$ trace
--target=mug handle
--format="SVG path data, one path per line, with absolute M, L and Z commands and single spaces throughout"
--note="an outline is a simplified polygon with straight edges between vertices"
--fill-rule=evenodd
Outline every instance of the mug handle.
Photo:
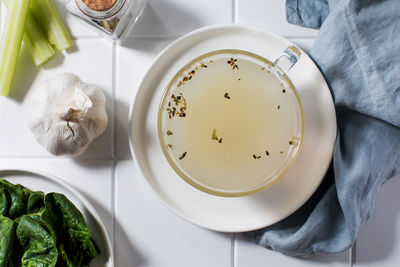
M 289 47 L 285 49 L 279 57 L 275 60 L 274 65 L 280 70 L 282 74 L 286 74 L 296 63 L 299 59 L 301 55 L 301 53 L 300 49 L 295 46 L 289 46 Z

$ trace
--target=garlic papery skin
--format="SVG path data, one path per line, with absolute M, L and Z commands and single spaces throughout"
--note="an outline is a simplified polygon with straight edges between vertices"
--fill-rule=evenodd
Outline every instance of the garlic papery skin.
M 105 97 L 100 88 L 82 82 L 80 78 L 74 74 L 68 73 L 63 73 L 53 78 L 45 81 L 30 93 L 26 102 L 28 122 L 29 127 L 38 142 L 48 150 L 52 155 L 61 155 L 65 154 L 80 155 L 86 151 L 90 143 L 104 131 L 108 123 L 105 107 Z

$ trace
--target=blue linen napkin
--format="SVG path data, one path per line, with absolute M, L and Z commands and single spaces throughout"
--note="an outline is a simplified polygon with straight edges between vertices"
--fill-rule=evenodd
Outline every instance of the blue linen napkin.
M 377 192 L 385 181 L 399 173 L 400 167 L 400 0 L 286 0 L 287 19 L 292 24 L 321 29 L 310 52 L 311 56 L 319 67 L 330 86 L 336 107 L 338 127 L 338 136 L 336 142 L 332 165 L 320 187 L 307 203 L 292 215 L 280 222 L 267 228 L 245 234 L 262 246 L 293 256 L 306 256 L 316 253 L 334 253 L 343 251 L 352 246 L 359 230 L 372 213 Z

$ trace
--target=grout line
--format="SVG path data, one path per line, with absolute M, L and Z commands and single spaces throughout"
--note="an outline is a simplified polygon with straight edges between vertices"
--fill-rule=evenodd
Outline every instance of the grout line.
M 235 262 L 235 235 L 233 232 L 231 235 L 231 267 L 235 267 L 236 263 Z
M 105 38 L 100 35 L 88 35 L 78 36 L 72 35 L 72 38 L 74 38 L 74 40 L 78 40 L 93 39 L 105 40 Z
M 117 54 L 116 50 L 117 50 L 116 44 L 117 43 L 113 42 L 112 47 L 112 110 L 111 125 L 112 129 L 111 134 L 111 139 L 112 169 L 111 202 L 112 230 L 112 247 L 114 258 L 114 265 L 116 260 L 115 235 L 115 224 L 116 202 L 116 144 L 116 137 L 115 120 L 116 114 L 115 110 L 116 88 L 117 80 L 116 76 L 117 70 L 116 71 L 117 65 Z
M 111 150 L 112 159 L 115 160 L 116 156 L 116 147 L 115 149 L 116 143 L 116 137 L 115 120 L 115 116 L 116 116 L 115 112 L 115 108 L 116 88 L 116 77 L 117 69 L 116 71 L 117 66 L 116 61 L 116 44 L 117 43 L 113 42 L 112 47 L 112 96 L 111 125 L 111 141 L 112 145 Z
M 165 40 L 176 39 L 181 37 L 186 34 L 179 34 L 175 35 L 162 35 L 156 36 L 158 35 L 150 36 L 152 35 L 146 36 L 135 36 L 126 38 L 125 40 L 129 41 L 136 40 Z
M 116 162 L 117 161 L 113 160 L 112 166 L 111 179 L 112 177 L 111 192 L 111 214 L 112 220 L 111 225 L 112 241 L 111 239 L 112 245 L 112 252 L 114 263 L 115 266 L 116 258 L 116 248 L 115 243 L 116 245 L 116 239 L 115 235 L 116 229 L 115 225 L 116 225 L 115 221 L 116 205 L 116 199 L 115 195 L 116 189 Z
M 236 0 L 231 0 L 232 11 L 231 16 L 231 21 L 232 23 L 236 23 Z
M 143 39 L 156 40 L 161 40 L 176 39 L 186 34 L 184 32 L 183 34 L 159 35 L 151 35 L 145 36 L 147 35 L 138 36 L 134 36 L 128 37 L 123 41 L 128 40 L 134 40 L 138 39 L 139 40 Z M 116 44 L 116 42 L 108 38 L 100 36 L 92 36 L 86 35 L 88 36 L 71 36 L 75 39 L 73 40 L 103 40 L 111 42 L 114 44 Z M 235 0 L 231 0 L 233 1 Z
M 350 262 L 349 266 L 351 267 L 356 264 L 356 253 L 357 241 L 356 239 L 349 251 L 349 264 Z
M 127 156 L 117 156 L 116 159 L 118 161 L 124 161 L 129 160 L 133 161 L 133 159 L 131 155 Z
M 233 0 L 234 4 L 234 22 L 235 24 L 239 23 L 239 0 Z

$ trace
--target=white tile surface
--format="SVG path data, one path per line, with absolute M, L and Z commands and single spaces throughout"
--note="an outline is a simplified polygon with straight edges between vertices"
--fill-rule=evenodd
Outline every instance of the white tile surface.
M 193 225 L 174 215 L 158 202 L 155 195 L 151 191 L 145 179 L 141 176 L 131 160 L 118 161 L 116 169 L 116 203 L 115 223 L 116 231 L 115 236 L 116 266 L 177 267 L 205 267 L 231 267 L 231 235 L 212 232 Z
M 232 19 L 232 0 L 205 0 L 199 1 L 171 0 L 167 1 L 163 0 L 148 0 L 148 4 L 144 10 L 142 18 L 140 18 L 128 37 L 163 37 L 178 36 L 207 25 L 216 24 L 231 23 Z M 61 15 L 66 23 L 71 34 L 74 38 L 87 37 L 91 37 L 100 36 L 99 32 L 86 24 L 76 17 L 67 12 L 65 6 L 70 0 L 56 0 L 57 7 Z
M 374 213 L 361 230 L 357 239 L 356 256 L 356 263 L 352 266 L 359 267 L 370 267 L 374 266 L 385 267 L 395 267 L 400 266 L 400 254 L 398 253 L 400 250 L 400 204 L 400 176 L 396 176 L 384 184 L 377 196 Z
M 277 33 L 281 35 L 295 37 L 315 36 L 319 31 L 290 24 L 286 21 L 286 16 L 285 1 L 269 0 L 237 0 L 236 11 L 236 22 L 239 23 L 257 26 Z
M 117 46 L 117 65 L 116 96 L 115 103 L 116 118 L 115 122 L 116 132 L 116 152 L 118 158 L 131 158 L 128 139 L 128 121 L 129 109 L 140 82 L 149 68 L 151 63 L 157 54 L 173 40 L 171 39 L 134 39 L 136 40 L 131 40 L 122 46 Z
M 90 202 L 99 214 L 106 227 L 109 236 L 112 241 L 113 236 L 112 219 L 112 167 L 112 161 L 94 160 L 53 159 L 13 158 L 0 158 L 0 169 L 32 169 L 47 172 L 58 177 L 82 193 Z
M 112 43 L 102 40 L 87 39 L 75 41 L 75 49 L 67 54 L 59 54 L 53 59 L 41 68 L 35 67 L 26 51 L 22 50 L 17 66 L 11 96 L 8 98 L 0 97 L 0 156 L 48 156 L 50 155 L 42 146 L 38 144 L 27 126 L 26 117 L 27 111 L 24 110 L 24 100 L 26 100 L 26 94 L 41 82 L 63 72 L 71 72 L 77 74 L 85 82 L 99 86 L 105 93 L 107 100 L 107 112 L 110 119 L 108 127 L 102 135 L 92 143 L 88 150 L 82 157 L 93 158 L 104 158 L 111 157 L 111 147 L 112 87 Z
M 111 239 L 115 228 L 116 266 L 141 266 L 157 267 L 204 266 L 229 267 L 288 266 L 292 267 L 313 266 L 349 266 L 348 253 L 326 256 L 317 256 L 307 259 L 291 258 L 250 243 L 237 235 L 232 249 L 231 235 L 212 232 L 187 223 L 170 212 L 159 203 L 137 168 L 130 159 L 128 140 L 128 112 L 134 93 L 155 56 L 175 38 L 192 30 L 208 25 L 234 22 L 253 25 L 287 36 L 295 43 L 308 52 L 318 31 L 287 24 L 285 10 L 285 1 L 269 0 L 148 0 L 149 3 L 130 36 L 130 40 L 122 46 L 115 46 L 105 39 L 98 38 L 98 33 L 66 12 L 65 5 L 69 0 L 55 0 L 61 14 L 76 41 L 77 48 L 64 55 L 59 55 L 43 68 L 38 69 L 33 66 L 28 55 L 22 52 L 17 71 L 13 94 L 11 98 L 0 97 L 0 167 L 35 168 L 49 172 L 61 178 L 82 192 L 94 206 L 105 223 Z M 51 157 L 34 139 L 26 125 L 23 105 L 26 92 L 43 80 L 65 71 L 77 73 L 85 81 L 103 87 L 108 99 L 107 111 L 110 118 L 109 126 L 104 134 L 93 142 L 88 152 L 79 159 Z M 400 181 L 398 177 L 384 186 L 378 197 L 374 214 L 361 231 L 358 240 L 355 266 L 399 266 L 400 233 L 399 198 Z M 114 149 L 118 160 L 114 179 L 113 167 Z M 5 11 L 0 9 L 0 21 L 4 20 Z M 115 114 L 111 113 L 114 100 Z M 113 219 L 114 210 L 116 216 L 115 225 Z
M 266 266 L 270 267 L 293 266 L 300 267 L 323 266 L 342 267 L 349 266 L 348 256 L 348 252 L 330 255 L 320 255 L 312 256 L 309 258 L 304 258 L 290 257 L 267 249 L 250 242 L 237 234 L 235 242 L 235 255 L 234 260 L 235 262 L 234 267 L 262 267 Z
M 138 21 L 130 35 L 132 37 L 165 37 L 178 36 L 207 25 L 216 24 L 224 24 L 232 22 L 232 0 L 204 0 L 198 1 L 176 0 L 148 0 L 148 4 L 145 9 L 142 17 Z

